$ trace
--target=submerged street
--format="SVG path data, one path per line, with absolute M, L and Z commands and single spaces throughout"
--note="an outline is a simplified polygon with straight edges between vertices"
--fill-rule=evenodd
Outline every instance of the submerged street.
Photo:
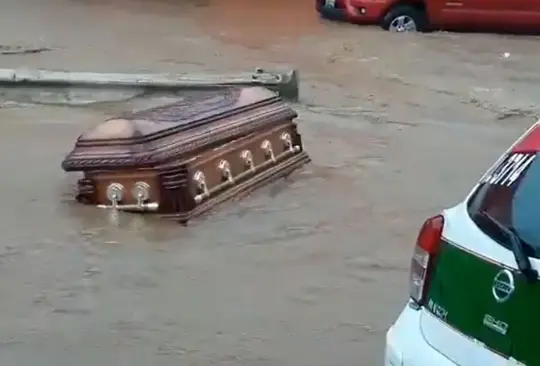
M 296 67 L 300 71 L 301 101 L 293 106 L 299 113 L 299 127 L 312 163 L 289 179 L 262 189 L 244 200 L 223 205 L 210 216 L 194 221 L 187 227 L 147 217 L 121 215 L 115 224 L 106 211 L 78 205 L 72 199 L 77 176 L 64 174 L 59 165 L 82 131 L 122 111 L 143 108 L 169 100 L 162 96 L 73 107 L 62 106 L 53 96 L 30 97 L 11 90 L 0 91 L 0 168 L 3 173 L 0 230 L 0 362 L 1 366 L 145 365 L 345 366 L 382 364 L 384 334 L 408 298 L 408 264 L 418 229 L 425 218 L 463 199 L 485 170 L 539 116 L 540 75 L 538 38 L 495 35 L 437 33 L 421 35 L 391 34 L 377 28 L 328 23 L 319 19 L 310 1 L 254 3 L 240 0 L 177 1 L 5 0 L 0 15 L 0 43 L 4 48 L 29 47 L 44 48 L 36 54 L 0 54 L 0 68 L 19 67 L 99 71 L 190 72 L 249 71 L 257 67 Z

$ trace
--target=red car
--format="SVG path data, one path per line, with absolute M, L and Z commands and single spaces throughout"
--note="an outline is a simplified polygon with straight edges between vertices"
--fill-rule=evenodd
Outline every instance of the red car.
M 357 24 L 379 24 L 383 29 L 397 32 L 426 31 L 436 29 L 473 31 L 490 31 L 540 33 L 540 0 L 516 0 L 510 1 L 496 0 L 488 2 L 484 0 L 353 0 L 316 0 L 317 11 L 325 18 L 345 21 Z

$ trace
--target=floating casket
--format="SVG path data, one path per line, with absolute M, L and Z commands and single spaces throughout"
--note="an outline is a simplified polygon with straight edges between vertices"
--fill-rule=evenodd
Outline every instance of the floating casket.
M 247 193 L 280 177 L 285 176 L 309 161 L 308 155 L 304 152 L 301 137 L 293 120 L 297 116 L 296 112 L 286 105 L 276 93 L 261 87 L 246 87 L 194 92 L 175 103 L 133 113 L 122 117 L 110 119 L 78 137 L 73 149 L 63 161 L 62 166 L 65 171 L 81 171 L 85 176 L 78 181 L 77 201 L 120 210 L 140 212 L 153 212 L 185 222 L 224 201 Z

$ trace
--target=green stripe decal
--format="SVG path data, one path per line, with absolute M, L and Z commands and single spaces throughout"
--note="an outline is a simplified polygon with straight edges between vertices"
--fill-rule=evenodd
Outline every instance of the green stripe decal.
M 498 302 L 493 294 L 494 279 L 503 269 L 498 265 L 448 243 L 443 242 L 432 277 L 427 300 L 427 308 L 435 315 L 462 333 L 483 342 L 487 347 L 504 356 L 513 358 L 528 365 L 540 365 L 540 338 L 537 333 L 540 328 L 540 283 L 529 285 L 519 273 L 513 272 L 515 290 L 505 302 Z

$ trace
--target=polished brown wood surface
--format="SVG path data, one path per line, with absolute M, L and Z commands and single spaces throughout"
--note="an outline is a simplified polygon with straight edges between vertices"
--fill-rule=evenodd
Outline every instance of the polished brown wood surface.
M 273 92 L 261 87 L 250 87 L 196 92 L 175 103 L 110 119 L 93 129 L 82 134 L 77 140 L 73 149 L 61 164 L 65 171 L 82 171 L 84 176 L 79 182 L 79 192 L 77 198 L 80 202 L 119 210 L 143 212 L 156 212 L 183 222 L 210 209 L 224 200 L 247 193 L 258 187 L 287 174 L 309 161 L 295 123 L 296 112 L 289 107 Z

